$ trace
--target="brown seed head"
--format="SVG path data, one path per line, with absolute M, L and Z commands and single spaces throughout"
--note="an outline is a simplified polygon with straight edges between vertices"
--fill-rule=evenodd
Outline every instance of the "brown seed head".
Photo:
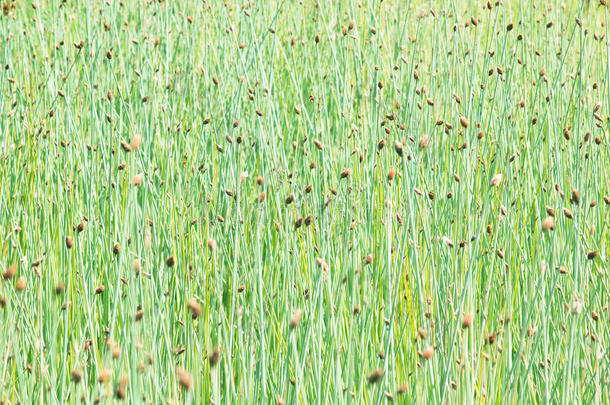
M 4 275 L 3 276 L 4 280 L 8 280 L 12 279 L 15 275 L 17 271 L 17 266 L 13 264 L 14 265 L 9 265 L 5 271 Z
M 187 302 L 187 306 L 190 311 L 192 315 L 193 320 L 194 319 L 198 318 L 201 314 L 202 310 L 201 306 L 195 298 L 190 298 Z
M 469 124 L 469 122 L 467 118 L 463 116 L 461 116 L 460 119 L 460 123 L 462 127 L 467 128 L 468 128 Z
M 220 349 L 219 347 L 215 347 L 212 352 L 208 355 L 208 360 L 209 362 L 211 367 L 214 367 L 219 362 L 220 358 Z
M 140 147 L 142 142 L 142 138 L 141 135 L 137 134 L 131 138 L 129 146 L 130 146 L 131 150 L 136 150 Z
M 178 382 L 182 389 L 187 390 L 187 391 L 192 389 L 193 385 L 193 377 L 184 369 L 180 367 L 176 367 L 176 375 Z
M 369 375 L 367 379 L 370 384 L 374 384 L 378 382 L 383 376 L 383 374 L 384 374 L 382 369 L 378 368 L 378 369 L 373 370 Z
M 471 327 L 473 323 L 474 318 L 474 314 L 471 312 L 469 312 L 465 314 L 462 320 L 462 327 L 463 329 L 467 329 Z
M 112 373 L 113 372 L 109 369 L 105 369 L 101 371 L 98 377 L 98 382 L 103 383 L 107 382 L 110 380 Z
M 130 144 L 123 140 L 121 140 L 120 143 L 121 148 L 126 152 L 130 152 L 131 151 L 131 147 Z
M 124 376 L 119 379 L 115 391 L 115 395 L 117 399 L 125 399 L 127 396 L 127 389 L 129 385 L 129 378 L 126 376 Z
M 217 245 L 216 241 L 212 238 L 209 238 L 207 241 L 207 246 L 209 250 L 213 252 L 217 249 Z
M 403 157 L 404 152 L 403 150 L 403 146 L 401 142 L 397 140 L 396 140 L 394 145 L 396 153 L 401 157 Z
M 302 311 L 300 310 L 296 310 L 298 311 L 294 311 L 289 324 L 290 330 L 292 330 L 296 328 L 299 324 L 301 320 L 302 316 Z
M 423 135 L 420 140 L 419 142 L 419 146 L 421 149 L 425 149 L 428 147 L 430 140 L 429 136 L 427 135 Z
M 71 373 L 71 378 L 74 383 L 77 384 L 82 380 L 82 371 L 78 369 L 74 369 Z
M 58 282 L 55 287 L 55 293 L 56 295 L 60 295 L 63 294 L 64 290 L 65 290 L 65 286 L 63 282 Z
M 542 220 L 542 229 L 545 233 L 546 232 L 550 230 L 554 230 L 555 222 L 554 224 L 554 219 L 552 216 L 548 216 Z
M 24 291 L 26 287 L 26 278 L 23 276 L 22 276 L 18 278 L 18 279 L 15 286 L 16 290 L 20 292 Z
M 574 204 L 578 205 L 580 202 L 580 196 L 579 192 L 575 189 L 572 189 L 572 191 L 570 201 Z

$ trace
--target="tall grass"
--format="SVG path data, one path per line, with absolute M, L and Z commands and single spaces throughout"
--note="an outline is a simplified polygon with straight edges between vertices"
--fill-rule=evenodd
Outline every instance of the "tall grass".
M 5 2 L 0 20 L 0 273 L 0 403 L 130 402 L 239 403 L 605 403 L 610 401 L 608 283 L 610 199 L 608 117 L 610 86 L 606 7 L 595 1 L 535 2 L 292 1 L 116 1 L 66 2 Z

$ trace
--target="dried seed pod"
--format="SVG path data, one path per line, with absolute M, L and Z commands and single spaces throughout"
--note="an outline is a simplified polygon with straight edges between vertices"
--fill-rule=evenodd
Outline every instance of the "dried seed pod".
M 468 128 L 469 124 L 469 122 L 467 118 L 463 116 L 461 116 L 460 119 L 460 123 L 463 128 Z
M 326 271 L 328 270 L 328 265 L 324 258 L 318 257 L 316 259 L 317 265 L 321 268 Z
M 552 216 L 548 216 L 542 220 L 542 222 L 541 226 L 543 231 L 546 232 L 550 230 L 554 230 L 555 222 L 554 224 L 554 219 Z
M 129 146 L 130 146 L 131 150 L 138 150 L 142 142 L 142 138 L 141 135 L 137 134 L 131 138 Z
M 349 176 L 350 172 L 350 170 L 348 169 L 344 169 L 340 174 L 340 178 L 343 179 L 347 178 Z
M 302 311 L 300 310 L 298 310 L 294 312 L 291 318 L 289 326 L 291 331 L 292 330 L 295 329 L 299 324 L 301 320 L 302 316 Z
M 467 329 L 471 327 L 473 323 L 474 318 L 474 314 L 471 312 L 469 312 L 465 314 L 462 320 L 462 327 L 463 329 Z
M 431 359 L 434 353 L 434 348 L 430 345 L 429 345 L 423 350 L 422 355 L 422 357 L 426 360 L 427 360 Z
M 74 383 L 77 384 L 82 380 L 82 371 L 78 369 L 75 369 L 71 371 L 71 378 Z
M 425 149 L 428 147 L 430 140 L 429 136 L 427 135 L 423 135 L 420 140 L 418 145 L 421 149 Z
M 199 304 L 195 298 L 190 298 L 187 302 L 187 306 L 192 315 L 192 318 L 195 319 L 199 317 L 201 315 L 202 311 L 201 305 Z
M 174 266 L 176 261 L 175 256 L 171 255 L 166 259 L 165 263 L 166 265 L 166 266 L 171 268 L 172 267 Z
M 19 277 L 15 285 L 15 289 L 20 292 L 24 291 L 26 287 L 26 283 L 27 283 L 26 279 L 24 276 L 20 276 L 22 277 Z
M 179 384 L 181 388 L 188 391 L 192 389 L 193 387 L 193 377 L 184 369 L 180 367 L 176 367 L 176 376 Z
M 454 246 L 454 244 L 452 240 L 446 236 L 442 236 L 442 238 L 441 238 L 444 244 L 451 248 L 455 247 Z
M 388 181 L 392 181 L 395 177 L 396 173 L 396 169 L 395 168 L 391 168 L 388 172 L 387 177 Z
M 120 143 L 121 148 L 126 152 L 130 152 L 131 151 L 131 147 L 130 144 L 123 140 L 121 140 Z
M 303 222 L 303 218 L 301 217 L 300 217 L 296 219 L 294 224 L 294 228 L 297 229 L 301 227 Z
M 491 186 L 495 186 L 498 187 L 502 180 L 502 174 L 500 173 L 497 174 L 492 177 L 491 184 Z
M 588 260 L 592 260 L 596 258 L 598 254 L 598 251 L 596 250 L 592 250 L 587 253 L 587 258 Z
M 211 367 L 213 367 L 218 364 L 218 363 L 220 359 L 220 349 L 221 348 L 217 347 L 213 349 L 213 351 L 208 356 L 208 360 L 210 364 Z
M 576 189 L 572 189 L 572 192 L 570 201 L 574 204 L 578 205 L 580 202 L 580 194 Z
M 571 219 L 573 218 L 573 214 L 572 213 L 569 209 L 565 208 L 563 208 L 563 212 L 565 217 L 569 219 Z
M 109 369 L 105 369 L 101 371 L 98 377 L 98 382 L 103 383 L 107 382 L 110 380 L 112 373 L 113 372 Z
M 394 144 L 395 150 L 397 154 L 401 157 L 403 157 L 404 152 L 403 150 L 403 146 L 401 142 L 397 140 L 396 140 Z
M 66 236 L 65 240 L 65 244 L 67 249 L 71 249 L 73 247 L 74 243 L 72 236 Z
M 12 279 L 15 275 L 17 271 L 17 266 L 13 264 L 14 265 L 9 265 L 5 271 L 4 275 L 3 276 L 4 280 L 8 280 Z
M 64 290 L 65 290 L 65 286 L 63 282 L 59 282 L 55 285 L 55 289 L 54 290 L 56 295 L 60 295 L 63 294 Z
M 207 246 L 210 251 L 213 252 L 217 249 L 217 245 L 216 241 L 212 238 L 209 238 L 207 241 Z
M 555 217 L 556 213 L 554 209 L 552 207 L 548 206 L 546 206 L 545 209 L 548 215 L 552 217 Z
M 367 379 L 370 384 L 374 384 L 378 382 L 383 376 L 383 374 L 384 374 L 382 369 L 378 368 L 378 369 L 373 370 L 369 375 Z
M 127 388 L 129 384 L 129 378 L 126 376 L 122 376 L 117 383 L 115 391 L 115 395 L 117 399 L 125 399 L 127 396 Z

